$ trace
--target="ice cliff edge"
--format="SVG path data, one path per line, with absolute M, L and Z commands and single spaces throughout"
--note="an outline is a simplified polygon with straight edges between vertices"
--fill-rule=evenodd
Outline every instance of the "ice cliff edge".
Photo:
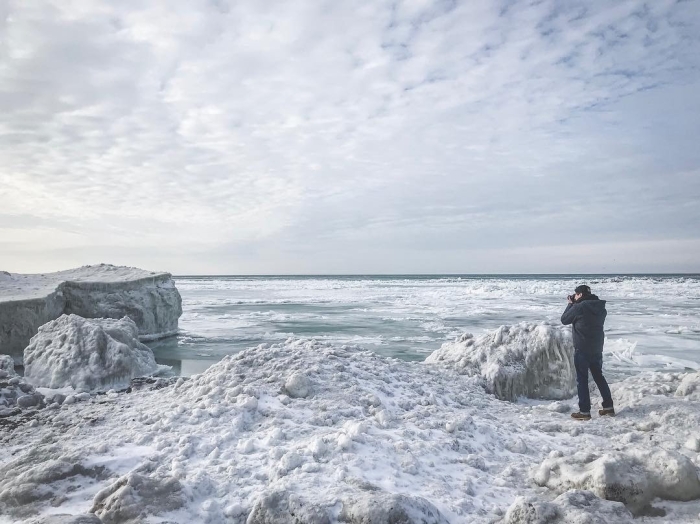
M 148 271 L 136 268 L 101 264 L 53 273 L 28 275 L 0 272 L 0 353 L 20 355 L 40 326 L 65 314 L 74 314 L 86 318 L 111 318 L 118 319 L 127 316 L 135 322 L 141 340 L 150 340 L 176 334 L 178 327 L 178 320 L 182 312 L 181 298 L 170 273 Z

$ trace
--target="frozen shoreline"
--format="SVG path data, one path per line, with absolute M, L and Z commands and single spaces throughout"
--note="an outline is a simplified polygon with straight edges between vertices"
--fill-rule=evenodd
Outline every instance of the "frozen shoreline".
M 633 459 L 664 451 L 684 463 L 696 476 L 700 458 L 700 375 L 691 373 L 643 373 L 612 385 L 619 416 L 584 423 L 571 420 L 568 414 L 573 401 L 499 401 L 483 389 L 478 378 L 457 373 L 448 366 L 399 361 L 354 348 L 293 339 L 283 344 L 256 347 L 227 358 L 188 380 L 157 381 L 143 389 L 89 397 L 72 404 L 42 410 L 0 438 L 0 503 L 8 517 L 0 517 L 0 522 L 31 522 L 33 512 L 39 515 L 94 512 L 105 522 L 123 522 L 142 511 L 158 515 L 137 519 L 141 522 L 263 522 L 265 518 L 289 519 L 290 512 L 305 508 L 307 522 L 349 521 L 390 501 L 412 516 L 440 512 L 431 522 L 503 522 L 517 496 L 528 497 L 525 507 L 570 516 L 584 510 L 609 522 L 629 522 L 628 509 L 607 502 L 582 508 L 574 504 L 591 503 L 574 492 L 552 503 L 559 494 L 578 488 L 604 492 L 606 476 L 596 474 L 596 459 L 627 472 L 642 492 L 652 498 L 649 514 L 665 513 L 664 517 L 641 516 L 636 522 L 698 522 L 700 500 L 684 502 L 653 499 L 669 494 L 645 481 L 644 470 L 655 466 Z M 667 491 L 673 494 L 673 470 L 667 472 Z M 593 466 L 593 475 L 582 474 Z

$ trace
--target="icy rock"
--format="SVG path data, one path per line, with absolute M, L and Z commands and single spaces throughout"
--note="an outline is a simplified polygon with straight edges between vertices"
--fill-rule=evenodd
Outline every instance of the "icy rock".
M 0 379 L 16 376 L 14 369 L 14 360 L 11 356 L 7 355 L 0 355 Z
M 432 503 L 420 497 L 414 497 L 389 493 L 377 492 L 366 492 L 361 495 L 349 498 L 343 501 L 343 506 L 339 517 L 339 521 L 354 524 L 415 523 L 428 524 L 448 524 L 448 521 Z
M 695 373 L 690 373 L 685 375 L 682 380 L 675 393 L 675 396 L 681 396 L 700 395 L 700 371 Z
M 126 316 L 120 320 L 108 319 L 85 319 L 76 315 L 64 315 L 57 319 L 41 326 L 24 353 L 25 377 L 34 385 L 55 388 L 70 386 L 80 390 L 101 388 L 108 389 L 115 385 L 126 384 L 134 377 L 155 372 L 158 368 L 151 350 L 138 340 L 138 330 L 134 322 Z
M 247 519 L 245 524 L 287 524 L 291 523 L 318 524 L 330 524 L 331 520 L 327 509 L 302 498 L 295 494 L 280 490 L 262 494 L 256 501 Z
M 40 393 L 31 394 L 22 396 L 17 398 L 17 406 L 23 409 L 26 409 L 32 407 L 40 406 L 43 401 L 43 397 Z
M 285 382 L 284 388 L 288 395 L 293 398 L 306 398 L 311 392 L 311 381 L 304 373 L 296 372 L 289 376 Z
M 0 417 L 7 416 L 11 416 L 17 414 L 17 408 L 26 409 L 32 407 L 44 407 L 44 398 L 40 393 L 36 392 L 34 387 L 30 384 L 22 377 L 17 376 L 12 368 L 12 377 L 0 377 Z M 6 370 L 11 368 L 5 367 Z
M 140 336 L 145 339 L 159 338 L 177 333 L 178 319 L 182 312 L 180 296 L 169 273 L 157 273 L 133 268 L 100 264 L 54 273 L 38 275 L 0 274 L 0 352 L 18 355 L 25 348 L 40 326 L 65 314 L 75 314 L 88 318 L 111 318 L 118 319 L 128 315 L 136 324 Z
M 178 509 L 183 505 L 182 487 L 179 481 L 172 477 L 161 478 L 148 476 L 134 472 L 130 472 L 96 494 L 90 512 L 98 516 L 104 524 L 119 524 L 143 522 L 143 514 L 157 514 Z
M 605 499 L 624 503 L 632 513 L 638 514 L 645 509 L 654 498 L 681 501 L 687 501 L 700 498 L 700 484 L 697 467 L 686 457 L 678 453 L 664 450 L 650 450 L 636 449 L 629 452 L 611 452 L 599 456 L 589 453 L 577 453 L 569 457 L 545 459 L 534 476 L 535 483 L 560 492 L 572 489 L 590 490 L 598 496 Z
M 445 344 L 426 358 L 425 362 L 435 364 L 440 363 L 445 364 L 464 374 L 483 377 L 487 390 L 501 399 L 515 401 L 519 396 L 557 400 L 570 398 L 576 392 L 576 376 L 573 361 L 573 347 L 570 334 L 564 327 L 545 324 L 522 324 L 515 326 L 502 326 L 477 338 L 467 333 L 454 342 Z
M 568 524 L 575 523 L 598 524 L 625 524 L 633 521 L 633 516 L 622 503 L 604 500 L 589 491 L 577 490 L 570 490 L 550 502 L 533 497 L 517 497 L 506 513 L 504 520 L 504 524 Z

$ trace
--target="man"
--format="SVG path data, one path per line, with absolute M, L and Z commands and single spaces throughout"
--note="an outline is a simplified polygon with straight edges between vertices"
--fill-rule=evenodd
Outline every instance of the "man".
M 614 416 L 615 412 L 609 387 L 602 373 L 602 358 L 604 339 L 604 323 L 607 313 L 604 300 L 600 300 L 596 295 L 592 294 L 589 286 L 581 285 L 575 288 L 575 295 L 567 297 L 569 302 L 561 318 L 561 322 L 565 325 L 572 325 L 573 344 L 575 349 L 574 360 L 577 376 L 579 411 L 570 415 L 577 420 L 590 420 L 591 401 L 588 386 L 588 372 L 590 371 L 602 397 L 602 409 L 598 411 L 600 416 Z

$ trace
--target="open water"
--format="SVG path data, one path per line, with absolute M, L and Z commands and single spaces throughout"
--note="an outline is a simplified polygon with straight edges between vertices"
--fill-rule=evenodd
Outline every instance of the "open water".
M 356 345 L 381 354 L 406 360 L 421 360 L 444 343 L 466 332 L 477 334 L 505 325 L 527 322 L 559 322 L 567 297 L 579 283 L 587 283 L 600 298 L 607 300 L 606 342 L 607 362 L 641 369 L 667 369 L 700 368 L 700 275 L 607 275 L 397 276 L 285 276 L 251 277 L 246 276 L 176 277 L 176 284 L 184 300 L 179 336 L 150 344 L 159 362 L 173 366 L 175 373 L 187 375 L 200 372 L 224 356 L 260 344 L 281 342 L 291 337 L 316 339 L 340 345 Z

